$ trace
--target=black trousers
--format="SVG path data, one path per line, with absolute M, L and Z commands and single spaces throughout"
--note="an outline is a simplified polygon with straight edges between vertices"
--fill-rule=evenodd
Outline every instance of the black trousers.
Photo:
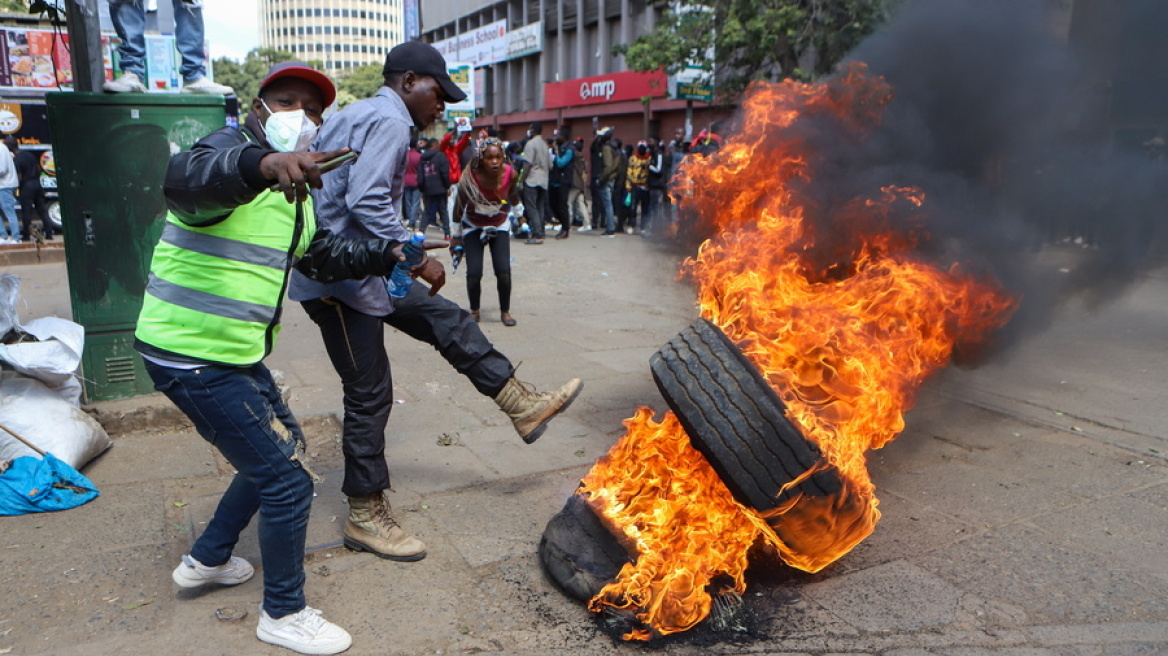
M 495 398 L 515 371 L 511 362 L 493 346 L 467 311 L 440 295 L 429 297 L 427 286 L 417 281 L 405 298 L 394 300 L 395 311 L 387 316 L 369 316 L 333 299 L 318 299 L 302 302 L 302 306 L 321 330 L 327 353 L 342 381 L 344 414 L 342 451 L 346 462 L 342 492 L 348 496 L 361 496 L 388 489 L 390 485 L 388 466 L 385 457 L 385 429 L 394 403 L 390 362 L 384 342 L 384 326 L 389 325 L 416 339 L 429 343 L 460 373 L 467 377 L 481 394 Z
M 530 238 L 545 239 L 545 227 L 551 218 L 546 214 L 547 196 L 547 188 L 525 186 L 522 192 L 525 213 L 528 219 L 531 230 Z
M 571 222 L 571 218 L 568 205 L 568 197 L 571 187 L 563 185 L 549 187 L 549 198 L 552 215 L 561 226 L 565 229 L 570 229 Z
M 424 209 L 420 226 L 417 231 L 424 233 L 430 225 L 439 225 L 445 237 L 450 234 L 450 222 L 448 210 L 448 196 L 444 194 L 442 195 L 427 195 L 423 196 L 423 205 Z
M 483 228 L 476 228 L 464 234 L 463 242 L 466 265 L 468 302 L 471 310 L 479 310 L 481 298 L 481 282 L 483 275 L 486 251 L 490 251 L 493 270 L 496 279 L 499 302 L 501 312 L 509 312 L 509 304 L 511 292 L 511 276 L 509 238 L 508 233 L 504 230 L 495 231 L 494 236 L 483 242 Z
M 20 186 L 19 200 L 21 208 L 22 236 L 24 240 L 31 239 L 33 220 L 40 219 L 43 237 L 48 238 L 54 236 L 54 230 L 48 214 L 46 195 L 43 188 L 38 184 Z

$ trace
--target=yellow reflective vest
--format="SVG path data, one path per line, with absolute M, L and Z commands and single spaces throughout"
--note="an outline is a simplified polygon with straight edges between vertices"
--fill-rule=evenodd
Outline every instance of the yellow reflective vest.
M 317 228 L 310 198 L 302 204 L 289 204 L 281 192 L 263 191 L 254 201 L 239 207 L 219 223 L 203 227 L 188 226 L 169 213 L 161 238 L 154 250 L 149 277 L 135 335 L 144 344 L 167 353 L 209 362 L 243 366 L 259 362 L 273 349 L 279 330 L 282 305 L 291 266 L 304 254 Z

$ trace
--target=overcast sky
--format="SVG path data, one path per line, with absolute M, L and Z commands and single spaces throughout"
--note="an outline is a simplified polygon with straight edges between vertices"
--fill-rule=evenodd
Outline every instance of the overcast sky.
M 225 57 L 242 62 L 249 51 L 260 46 L 260 36 L 258 6 L 258 0 L 204 0 L 205 35 L 210 44 L 212 59 Z

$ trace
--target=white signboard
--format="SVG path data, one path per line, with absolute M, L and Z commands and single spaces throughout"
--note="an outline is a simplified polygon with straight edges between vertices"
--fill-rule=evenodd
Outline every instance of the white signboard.
M 470 62 L 473 67 L 483 66 L 507 60 L 507 38 L 506 19 L 502 19 L 491 24 L 479 27 L 455 37 L 436 42 L 432 44 L 442 55 L 448 61 Z
M 541 21 L 509 31 L 506 36 L 507 54 L 507 59 L 513 59 L 541 52 L 543 48 L 543 25 Z

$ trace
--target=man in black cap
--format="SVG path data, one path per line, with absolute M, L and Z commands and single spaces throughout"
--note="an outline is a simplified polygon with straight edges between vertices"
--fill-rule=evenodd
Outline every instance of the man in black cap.
M 300 301 L 310 317 L 320 327 L 327 351 L 344 387 L 343 448 L 346 468 L 342 488 L 351 509 L 343 530 L 345 546 L 397 561 L 415 561 L 425 557 L 425 544 L 404 531 L 393 518 L 385 494 L 391 485 L 385 455 L 385 430 L 393 403 L 390 363 L 384 344 L 385 324 L 432 345 L 483 394 L 492 398 L 511 419 L 517 432 L 527 444 L 536 441 L 552 418 L 568 407 L 583 386 L 577 378 L 552 393 L 538 393 L 514 377 L 515 366 L 489 342 L 467 310 L 437 294 L 445 280 L 445 270 L 436 262 L 418 275 L 431 286 L 414 284 L 404 298 L 390 300 L 384 277 L 322 285 L 294 272 L 288 297 Z M 319 223 L 343 236 L 370 236 L 406 241 L 410 235 L 399 213 L 412 126 L 422 131 L 444 116 L 445 102 L 459 102 L 467 97 L 450 79 L 444 58 L 431 45 L 408 41 L 389 51 L 383 70 L 384 84 L 374 97 L 358 101 L 339 112 L 325 124 L 314 146 L 317 150 L 344 147 L 369 154 L 326 180 L 315 195 Z

